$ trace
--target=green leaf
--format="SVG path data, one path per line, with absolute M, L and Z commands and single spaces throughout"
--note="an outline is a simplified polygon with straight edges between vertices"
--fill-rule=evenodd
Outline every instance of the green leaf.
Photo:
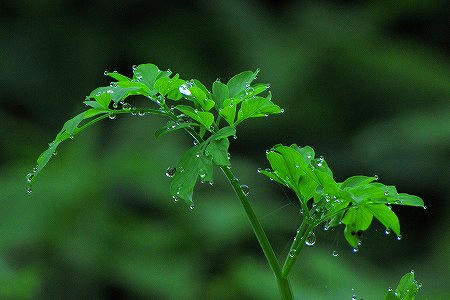
M 235 97 L 246 89 L 256 77 L 259 72 L 259 68 L 255 72 L 249 71 L 245 71 L 234 76 L 227 82 L 227 84 L 229 91 L 229 96 L 231 97 Z
M 154 87 L 155 82 L 158 78 L 167 77 L 171 74 L 168 72 L 164 72 L 160 71 L 156 65 L 152 64 L 141 64 L 134 69 L 133 80 L 134 81 L 139 82 L 145 85 L 149 90 L 150 95 L 154 95 L 158 92 L 154 89 Z
M 97 96 L 96 94 L 94 97 L 95 101 L 101 106 L 106 109 L 108 109 L 109 105 L 111 101 L 111 95 L 108 93 L 104 93 Z
M 414 272 L 412 271 L 403 276 L 400 280 L 398 285 L 395 291 L 391 289 L 389 289 L 386 295 L 385 300 L 414 300 L 418 292 L 422 285 L 414 279 Z
M 369 204 L 371 205 L 367 205 L 363 206 L 366 207 L 368 211 L 370 211 L 373 215 L 375 217 L 387 228 L 389 228 L 393 230 L 398 237 L 400 234 L 400 224 L 398 218 L 395 213 L 391 210 L 391 208 L 383 204 Z
M 215 81 L 212 86 L 213 96 L 215 102 L 219 104 L 222 109 L 224 106 L 224 101 L 229 98 L 229 90 L 227 85 L 219 81 Z
M 96 101 L 84 101 L 83 103 L 88 106 L 92 107 L 93 108 L 100 109 L 104 109 L 104 108 L 101 104 Z
M 145 85 L 141 84 L 143 83 L 128 81 L 115 82 L 116 86 L 112 86 L 100 87 L 93 90 L 87 98 L 93 98 L 95 99 L 99 97 L 103 94 L 109 94 L 112 101 L 116 103 L 120 102 L 126 98 L 131 95 L 138 95 L 149 96 L 149 89 Z M 103 98 L 102 102 L 107 100 L 107 98 Z
M 114 71 L 112 72 L 105 72 L 105 75 L 109 76 L 117 80 L 118 81 L 128 81 L 132 80 L 128 77 L 117 72 L 118 71 Z
M 359 207 L 352 207 L 348 209 L 343 219 L 342 218 L 342 223 L 346 225 L 344 232 L 344 235 L 349 244 L 354 247 L 357 247 L 358 243 L 363 232 L 368 229 L 372 221 L 373 217 L 372 213 L 363 206 Z
M 304 201 L 308 201 L 312 196 L 319 182 L 314 172 L 314 168 L 311 164 L 312 157 L 310 153 L 314 154 L 310 147 L 301 148 L 294 144 L 290 147 L 279 145 L 274 146 L 266 155 L 269 161 L 273 171 L 273 175 L 270 175 L 269 177 L 287 186 L 295 191 L 297 195 L 301 195 Z M 268 176 L 267 172 L 262 171 L 261 173 Z
M 189 106 L 183 105 L 179 105 L 175 107 L 177 108 L 176 109 L 195 120 L 201 124 L 207 129 L 209 130 L 209 129 L 214 121 L 214 115 L 208 112 L 206 112 L 200 111 Z
M 191 94 L 190 96 L 186 96 L 186 98 L 192 101 L 197 104 L 206 111 L 208 111 L 213 107 L 215 106 L 215 102 L 209 98 L 207 93 L 205 93 L 203 89 L 195 85 L 188 89 L 189 90 Z
M 184 122 L 175 122 L 171 120 L 169 121 L 168 121 L 166 125 L 158 129 L 155 133 L 155 137 L 158 138 L 163 136 L 171 132 L 181 129 L 193 126 L 200 126 L 200 125 L 196 123 Z
M 179 74 L 176 74 L 173 78 L 165 77 L 160 78 L 155 81 L 154 88 L 157 91 L 163 96 L 167 96 L 169 99 L 174 100 L 179 100 L 183 97 L 179 91 L 179 87 L 185 83 L 185 81 L 181 79 L 179 79 Z
M 224 100 L 223 104 L 223 108 L 219 109 L 219 114 L 226 120 L 229 125 L 233 126 L 235 122 L 236 113 L 236 109 L 238 104 L 243 101 L 243 99 L 235 98 L 229 98 Z
M 222 128 L 210 136 L 207 142 L 210 141 L 217 140 L 225 138 L 227 138 L 230 136 L 234 136 L 236 133 L 236 129 L 233 127 L 228 126 Z
M 194 188 L 199 176 L 202 181 L 212 181 L 212 158 L 205 156 L 202 152 L 203 142 L 202 144 L 197 145 L 186 151 L 177 165 L 175 174 L 171 181 L 170 188 L 171 195 L 176 199 L 182 199 L 191 204 L 193 203 L 192 197 Z
M 210 141 L 206 147 L 205 152 L 206 156 L 211 156 L 215 164 L 221 166 L 225 166 L 230 165 L 229 157 L 228 154 L 229 142 L 227 138 L 223 138 L 221 139 L 217 139 Z
M 404 193 L 400 193 L 395 197 L 398 199 L 394 200 L 393 204 L 399 204 L 404 205 L 415 206 L 424 207 L 424 203 L 422 199 L 421 198 L 414 195 L 412 195 Z
M 35 171 L 32 180 L 34 180 L 37 174 L 44 168 L 49 161 L 59 145 L 63 141 L 72 137 L 77 133 L 78 127 L 81 122 L 86 119 L 96 116 L 100 114 L 108 113 L 108 110 L 102 110 L 91 108 L 86 111 L 79 114 L 64 123 L 63 127 L 57 135 L 55 139 L 49 144 L 49 148 L 41 153 L 37 160 L 36 173 Z
M 353 176 L 348 178 L 343 182 L 340 184 L 342 189 L 353 187 L 361 185 L 364 185 L 376 180 L 378 179 L 375 177 L 370 177 L 358 175 L 357 176 Z
M 263 117 L 272 114 L 277 114 L 282 112 L 282 109 L 271 101 L 271 94 L 265 98 L 257 96 L 254 98 L 248 99 L 243 101 L 240 109 L 238 113 L 237 124 L 249 118 Z

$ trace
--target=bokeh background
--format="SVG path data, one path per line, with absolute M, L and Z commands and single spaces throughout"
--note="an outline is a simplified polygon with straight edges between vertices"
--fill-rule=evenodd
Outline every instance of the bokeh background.
M 345 242 L 342 227 L 325 232 L 317 230 L 317 244 L 306 248 L 293 273 L 292 284 L 298 299 L 350 299 L 353 288 L 358 298 L 381 299 L 389 286 L 395 286 L 401 275 L 413 269 L 423 286 L 419 299 L 450 299 L 450 239 L 449 228 L 450 96 L 449 19 L 448 1 L 119 1 L 7 0 L 0 2 L 0 299 L 233 299 L 237 298 L 276 299 L 278 289 L 239 203 L 220 172 L 216 172 L 214 186 L 200 186 L 195 190 L 195 210 L 170 198 L 165 168 L 173 166 L 192 141 L 181 132 L 156 141 L 153 133 L 164 121 L 157 117 L 123 117 L 107 120 L 62 146 L 34 185 L 32 195 L 26 193 L 25 175 L 67 119 L 85 109 L 81 102 L 93 88 L 110 83 L 102 74 L 105 69 L 131 74 L 131 65 L 150 62 L 180 73 L 183 78 L 196 78 L 210 85 L 217 77 L 224 81 L 242 70 L 261 68 L 258 81 L 271 83 L 274 100 L 287 111 L 282 115 L 251 120 L 238 131 L 238 140 L 232 140 L 231 151 L 234 171 L 250 189 L 251 200 L 279 256 L 284 258 L 299 221 L 299 205 L 289 192 L 256 174 L 257 167 L 267 167 L 264 151 L 276 143 L 310 145 L 329 161 L 338 181 L 355 174 L 378 175 L 383 183 L 396 185 L 399 191 L 420 195 L 429 209 L 394 207 L 401 221 L 403 240 L 384 235 L 382 226 L 374 222 L 356 255 Z

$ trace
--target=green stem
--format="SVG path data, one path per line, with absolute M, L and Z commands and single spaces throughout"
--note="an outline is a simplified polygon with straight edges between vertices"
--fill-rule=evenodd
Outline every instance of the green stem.
M 225 166 L 220 166 L 223 172 L 229 181 L 232 186 L 242 205 L 246 213 L 254 232 L 266 258 L 274 274 L 277 281 L 281 299 L 293 299 L 293 297 L 290 285 L 288 279 L 282 276 L 281 269 L 276 256 L 270 243 L 259 220 L 253 210 L 247 198 L 240 185 L 238 179 L 234 175 L 230 169 Z
M 305 240 L 312 231 L 315 224 L 308 219 L 306 217 L 297 231 L 296 235 L 292 244 L 289 252 L 284 263 L 282 270 L 282 277 L 285 278 L 287 277 L 296 261 L 301 251 L 305 244 Z

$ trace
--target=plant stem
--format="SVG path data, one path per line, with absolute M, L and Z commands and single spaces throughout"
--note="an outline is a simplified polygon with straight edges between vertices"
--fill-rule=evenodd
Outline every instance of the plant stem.
M 312 231 L 314 227 L 314 223 L 308 218 L 304 218 L 296 234 L 294 241 L 291 246 L 290 250 L 287 256 L 284 264 L 282 270 L 282 278 L 286 278 L 291 270 L 297 259 L 299 254 L 304 246 L 305 245 L 305 241 L 308 236 Z
M 291 300 L 293 297 L 290 284 L 287 278 L 283 277 L 279 263 L 271 245 L 259 220 L 254 212 L 252 207 L 241 187 L 237 178 L 227 166 L 220 166 L 220 167 L 232 186 L 242 205 L 259 243 L 277 281 L 278 288 L 280 293 L 280 298 L 284 300 Z M 195 139 L 199 142 L 202 142 L 203 140 L 192 127 L 186 127 L 185 130 Z M 177 119 L 176 115 L 170 111 L 164 102 L 163 107 L 167 115 L 173 120 Z
M 249 220 L 259 243 L 270 266 L 274 274 L 277 281 L 281 299 L 293 299 L 293 297 L 290 285 L 288 279 L 282 276 L 281 269 L 276 256 L 270 243 L 259 220 L 253 210 L 237 179 L 232 172 L 232 171 L 225 166 L 221 166 L 222 170 L 232 186 L 236 194 L 240 200 Z

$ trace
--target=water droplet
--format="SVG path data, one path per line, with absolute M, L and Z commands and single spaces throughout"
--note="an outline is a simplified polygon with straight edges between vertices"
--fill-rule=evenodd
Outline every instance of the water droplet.
M 294 257 L 296 252 L 296 249 L 291 249 L 289 253 L 290 258 L 291 257 Z
M 111 82 L 110 85 L 110 87 L 117 87 L 117 82 Z
M 286 110 L 282 109 L 280 111 L 281 113 L 285 113 L 283 112 Z
M 335 249 L 332 253 L 332 256 L 337 257 L 338 255 L 338 253 Z
M 249 193 L 249 187 L 247 185 L 243 184 L 244 185 L 240 185 L 241 188 L 245 196 L 247 196 Z
M 351 250 L 355 253 L 357 253 L 359 250 L 357 246 L 355 247 Z
M 136 77 L 138 81 L 141 81 L 143 77 L 140 75 Z
M 237 139 L 237 135 L 233 135 L 233 137 L 232 135 L 233 139 L 237 140 L 235 139 Z
M 427 206 L 423 206 L 423 209 L 426 210 L 427 208 Z
M 194 146 L 199 144 L 199 142 L 196 138 L 195 140 L 194 138 L 193 143 Z
M 111 114 L 107 117 L 109 117 L 110 120 L 111 118 L 111 120 L 116 118 L 116 115 L 115 114 Z
M 386 190 L 384 193 L 385 196 L 388 196 L 389 194 L 388 190 L 387 192 Z
M 30 187 L 28 187 L 27 192 L 29 194 L 33 193 L 32 192 L 32 188 Z
M 396 240 L 401 240 L 402 239 L 402 235 L 398 235 L 396 238 L 398 239 Z
M 131 105 L 129 103 L 125 103 L 122 105 L 122 109 L 127 111 L 131 110 Z
M 169 167 L 168 169 L 167 167 L 166 173 L 165 173 L 167 177 L 172 177 L 174 176 L 176 172 L 176 168 L 174 167 Z
M 117 109 L 118 108 L 118 104 L 114 102 L 113 104 L 113 108 Z
M 141 111 L 139 111 L 138 114 L 138 116 L 144 116 L 145 114 L 145 112 Z
M 378 175 L 374 175 L 374 177 L 377 181 L 379 177 Z
M 254 88 L 249 85 L 246 85 L 245 92 L 246 96 L 247 96 L 254 92 Z
M 106 70 L 104 72 L 105 77 L 106 76 L 107 76 L 109 72 Z
M 56 150 L 53 152 L 53 156 L 56 156 L 58 153 Z
M 385 233 L 385 235 L 389 235 L 391 231 L 389 228 L 386 228 Z
M 194 205 L 192 203 L 192 206 L 191 204 L 189 208 L 192 210 L 194 209 Z
M 270 88 L 270 84 L 266 84 L 266 86 L 265 84 L 266 88 Z
M 220 78 L 216 78 L 215 82 L 221 82 Z
M 261 173 L 262 169 L 263 168 L 258 168 L 257 171 L 257 173 Z
M 26 176 L 27 182 L 31 182 L 35 174 L 33 173 L 28 173 Z
M 178 200 L 179 199 L 175 196 L 172 196 L 173 199 L 176 203 Z
M 75 136 L 71 133 L 69 136 L 70 139 L 73 139 L 74 137 Z
M 212 186 L 214 185 L 214 182 L 213 181 L 209 181 L 209 185 Z
M 315 232 L 310 232 L 305 241 L 305 244 L 309 246 L 314 245 L 316 241 L 316 237 L 314 233 Z
M 131 112 L 132 110 L 131 115 L 136 116 L 137 114 L 137 108 L 136 107 L 132 107 L 131 110 Z
M 329 226 L 327 225 L 326 224 L 323 228 L 324 231 L 328 231 L 329 230 Z
M 134 72 L 137 68 L 137 66 L 135 65 L 134 66 L 133 64 L 132 69 Z
M 185 84 L 181 85 L 180 84 L 179 91 L 182 95 L 188 96 L 191 96 L 191 93 L 187 85 Z
M 200 157 L 200 154 L 196 153 L 198 154 L 194 155 L 198 158 Z
M 110 89 L 108 90 L 107 91 L 108 94 L 113 94 L 114 92 L 114 91 Z

